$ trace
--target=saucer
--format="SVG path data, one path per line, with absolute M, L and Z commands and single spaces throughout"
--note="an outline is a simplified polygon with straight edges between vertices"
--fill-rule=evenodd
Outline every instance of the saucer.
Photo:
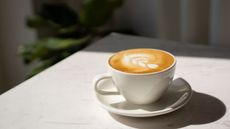
M 104 79 L 97 85 L 104 91 L 99 93 L 95 91 L 96 99 L 101 106 L 109 112 L 125 116 L 136 117 L 146 117 L 162 115 L 168 113 L 172 112 L 180 108 L 186 104 L 190 99 L 192 95 L 192 90 L 189 84 L 182 78 L 178 78 L 174 79 L 172 84 L 164 95 L 156 102 L 151 104 L 143 105 L 138 105 L 130 103 L 125 100 L 122 95 L 119 94 L 116 89 L 111 79 L 110 78 L 108 79 Z

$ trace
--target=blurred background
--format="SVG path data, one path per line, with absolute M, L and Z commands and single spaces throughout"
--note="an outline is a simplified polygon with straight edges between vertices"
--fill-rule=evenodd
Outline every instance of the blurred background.
M 34 75 L 53 64 L 88 45 L 89 43 L 105 36 L 111 32 L 117 32 L 161 39 L 178 41 L 182 43 L 190 43 L 201 44 L 214 47 L 230 47 L 230 15 L 228 14 L 230 1 L 208 0 L 174 0 L 172 1 L 164 0 L 79 0 L 0 0 L 0 58 L 0 94 L 23 81 L 27 78 Z

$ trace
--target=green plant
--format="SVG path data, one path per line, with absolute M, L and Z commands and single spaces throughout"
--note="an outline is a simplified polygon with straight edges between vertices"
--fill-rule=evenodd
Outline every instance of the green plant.
M 112 16 L 115 9 L 116 9 L 122 5 L 123 0 L 84 0 L 81 8 L 79 12 L 74 11 L 64 4 L 44 4 L 41 9 L 36 15 L 28 17 L 26 23 L 30 28 L 41 29 L 45 28 L 48 36 L 44 36 L 40 38 L 36 41 L 32 43 L 23 45 L 18 49 L 25 63 L 29 64 L 35 61 L 39 62 L 37 66 L 32 70 L 28 77 L 30 77 L 38 73 L 48 67 L 56 63 L 64 58 L 81 49 L 88 45 L 89 42 L 95 39 L 95 37 L 100 37 L 110 31 L 106 30 L 101 31 L 100 27 L 103 27 Z

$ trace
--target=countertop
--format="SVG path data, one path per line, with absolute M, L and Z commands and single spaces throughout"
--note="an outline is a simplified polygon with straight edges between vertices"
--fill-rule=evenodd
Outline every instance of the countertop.
M 160 40 L 114 33 L 92 44 L 88 47 L 76 53 L 28 80 L 16 86 L 12 89 L 4 93 L 0 97 L 0 129 L 127 129 L 131 128 L 150 129 L 173 129 L 177 128 L 196 129 L 230 129 L 230 115 L 229 111 L 230 107 L 230 49 L 226 48 L 214 47 L 186 43 L 167 40 Z M 98 105 L 95 99 L 92 83 L 93 78 L 98 74 L 107 72 L 106 63 L 107 59 L 115 52 L 129 48 L 156 48 L 165 50 L 174 54 L 177 59 L 176 76 L 182 77 L 188 81 L 193 90 L 193 95 L 189 103 L 180 109 L 174 112 L 160 116 L 144 118 L 135 118 L 122 116 L 110 113 L 105 110 Z

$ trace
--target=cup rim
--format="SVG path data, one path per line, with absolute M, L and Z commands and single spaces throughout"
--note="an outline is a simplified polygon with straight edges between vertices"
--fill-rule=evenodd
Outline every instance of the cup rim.
M 109 68 L 115 71 L 123 74 L 132 75 L 150 75 L 159 74 L 167 71 L 171 69 L 175 66 L 177 61 L 174 55 L 169 52 L 165 51 L 165 50 L 150 48 L 132 48 L 135 49 L 144 49 L 153 50 L 162 51 L 172 56 L 174 60 L 172 64 L 168 67 L 167 68 L 160 71 L 155 72 L 141 73 L 132 73 L 121 71 L 112 67 L 109 62 L 112 57 L 116 54 L 122 51 L 129 50 L 133 50 L 131 49 L 127 49 L 119 51 L 115 53 L 111 56 L 109 58 L 107 61 L 107 64 Z

